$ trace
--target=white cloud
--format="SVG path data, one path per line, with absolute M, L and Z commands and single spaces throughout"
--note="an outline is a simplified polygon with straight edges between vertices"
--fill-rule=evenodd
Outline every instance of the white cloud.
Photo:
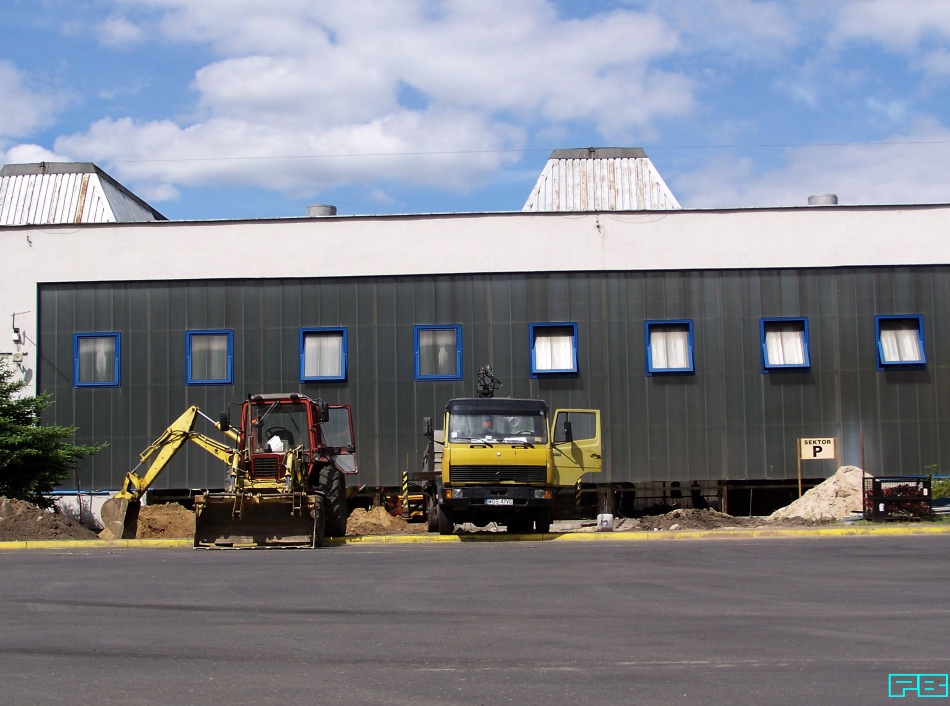
M 104 46 L 119 47 L 135 44 L 141 41 L 144 35 L 143 30 L 137 25 L 125 18 L 119 17 L 111 17 L 99 24 L 99 40 Z
M 5 106 L 0 112 L 0 143 L 7 139 L 26 136 L 33 130 L 52 123 L 58 111 L 65 101 L 64 97 L 53 92 L 35 88 L 30 85 L 35 83 L 28 74 L 20 70 L 12 63 L 0 60 L 0 105 Z
M 881 144 L 833 145 L 790 148 L 786 150 L 786 162 L 783 167 L 764 171 L 756 170 L 753 162 L 746 158 L 734 160 L 719 158 L 694 171 L 670 178 L 671 187 L 685 208 L 805 206 L 809 195 L 837 193 L 841 204 L 950 203 L 950 174 L 944 166 L 950 161 L 950 130 L 931 121 L 919 121 L 911 132 L 896 135 Z
M 60 138 L 55 147 L 113 165 L 117 173 L 149 188 L 164 184 L 249 184 L 297 195 L 356 181 L 387 180 L 460 189 L 515 160 L 509 151 L 522 147 L 528 130 L 540 132 L 564 122 L 590 125 L 607 142 L 623 142 L 635 135 L 649 134 L 661 117 L 686 114 L 694 105 L 692 80 L 685 74 L 657 67 L 657 62 L 679 50 L 678 37 L 661 17 L 640 11 L 616 11 L 583 19 L 560 19 L 547 0 L 526 0 L 515 4 L 502 0 L 412 0 L 400 3 L 287 1 L 276 5 L 269 0 L 128 0 L 122 4 L 127 11 L 143 10 L 170 40 L 196 42 L 221 57 L 197 70 L 191 87 L 199 97 L 193 115 L 188 120 L 173 115 L 150 121 L 115 118 L 98 121 L 85 132 Z M 136 39 L 137 24 L 115 20 L 111 30 L 118 39 Z M 343 154 L 353 159 L 269 159 Z M 415 98 L 410 106 L 399 99 L 407 86 Z M 363 155 L 398 154 L 402 157 L 357 157 Z
M 867 38 L 892 48 L 906 50 L 915 49 L 924 38 L 935 37 L 945 40 L 950 38 L 950 4 L 943 0 L 913 0 L 907 3 L 896 0 L 852 0 L 841 5 L 839 19 L 834 34 L 839 39 Z
M 0 159 L 2 159 L 4 164 L 24 164 L 44 162 L 62 162 L 75 161 L 67 156 L 50 151 L 38 145 L 32 144 L 20 144 L 12 147 L 4 152 L 0 152 Z

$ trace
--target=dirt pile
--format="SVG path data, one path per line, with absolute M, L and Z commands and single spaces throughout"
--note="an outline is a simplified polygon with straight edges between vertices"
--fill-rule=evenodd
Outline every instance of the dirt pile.
M 797 518 L 808 520 L 829 521 L 838 520 L 849 516 L 855 511 L 861 511 L 863 506 L 863 471 L 855 466 L 841 466 L 835 474 L 820 484 L 804 493 L 802 497 L 768 516 L 770 522 L 790 520 Z
M 195 531 L 195 516 L 194 511 L 176 503 L 141 506 L 135 539 L 152 539 L 193 538 Z
M 346 536 L 407 534 L 426 533 L 427 529 L 425 523 L 409 523 L 403 518 L 390 515 L 384 507 L 377 506 L 369 510 L 357 508 L 351 512 L 347 521 Z
M 761 518 L 751 517 L 735 517 L 710 509 L 678 509 L 661 515 L 640 517 L 638 524 L 632 529 L 649 531 L 658 530 L 700 530 L 734 528 L 755 526 L 762 523 Z
M 59 514 L 45 510 L 25 501 L 10 499 L 0 496 L 0 541 L 32 541 L 57 540 L 96 539 L 96 534 L 76 521 Z

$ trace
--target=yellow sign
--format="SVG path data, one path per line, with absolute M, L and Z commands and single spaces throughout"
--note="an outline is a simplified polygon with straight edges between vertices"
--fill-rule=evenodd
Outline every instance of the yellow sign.
M 799 440 L 800 444 L 800 460 L 832 460 L 836 459 L 836 438 L 804 438 Z

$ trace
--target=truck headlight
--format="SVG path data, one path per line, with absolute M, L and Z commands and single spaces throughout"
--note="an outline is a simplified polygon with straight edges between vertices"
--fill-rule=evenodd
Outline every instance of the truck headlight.
M 456 498 L 455 499 L 463 497 L 463 493 L 461 489 L 445 489 L 445 498 L 450 499 Z
M 551 499 L 551 491 L 547 489 L 534 489 L 533 494 L 535 499 Z

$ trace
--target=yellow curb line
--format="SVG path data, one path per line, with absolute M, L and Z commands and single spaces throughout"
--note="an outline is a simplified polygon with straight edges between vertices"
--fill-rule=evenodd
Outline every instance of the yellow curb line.
M 420 544 L 527 541 L 635 541 L 713 539 L 776 538 L 799 538 L 845 536 L 901 536 L 950 534 L 950 526 L 940 527 L 907 526 L 895 527 L 864 527 L 781 529 L 685 530 L 553 533 L 549 534 L 518 534 L 496 533 L 453 535 L 366 535 L 354 537 L 328 538 L 324 540 L 324 546 L 342 546 L 368 544 Z M 0 541 L 0 550 L 47 549 L 110 549 L 133 548 L 193 548 L 193 539 L 101 540 L 86 540 Z

